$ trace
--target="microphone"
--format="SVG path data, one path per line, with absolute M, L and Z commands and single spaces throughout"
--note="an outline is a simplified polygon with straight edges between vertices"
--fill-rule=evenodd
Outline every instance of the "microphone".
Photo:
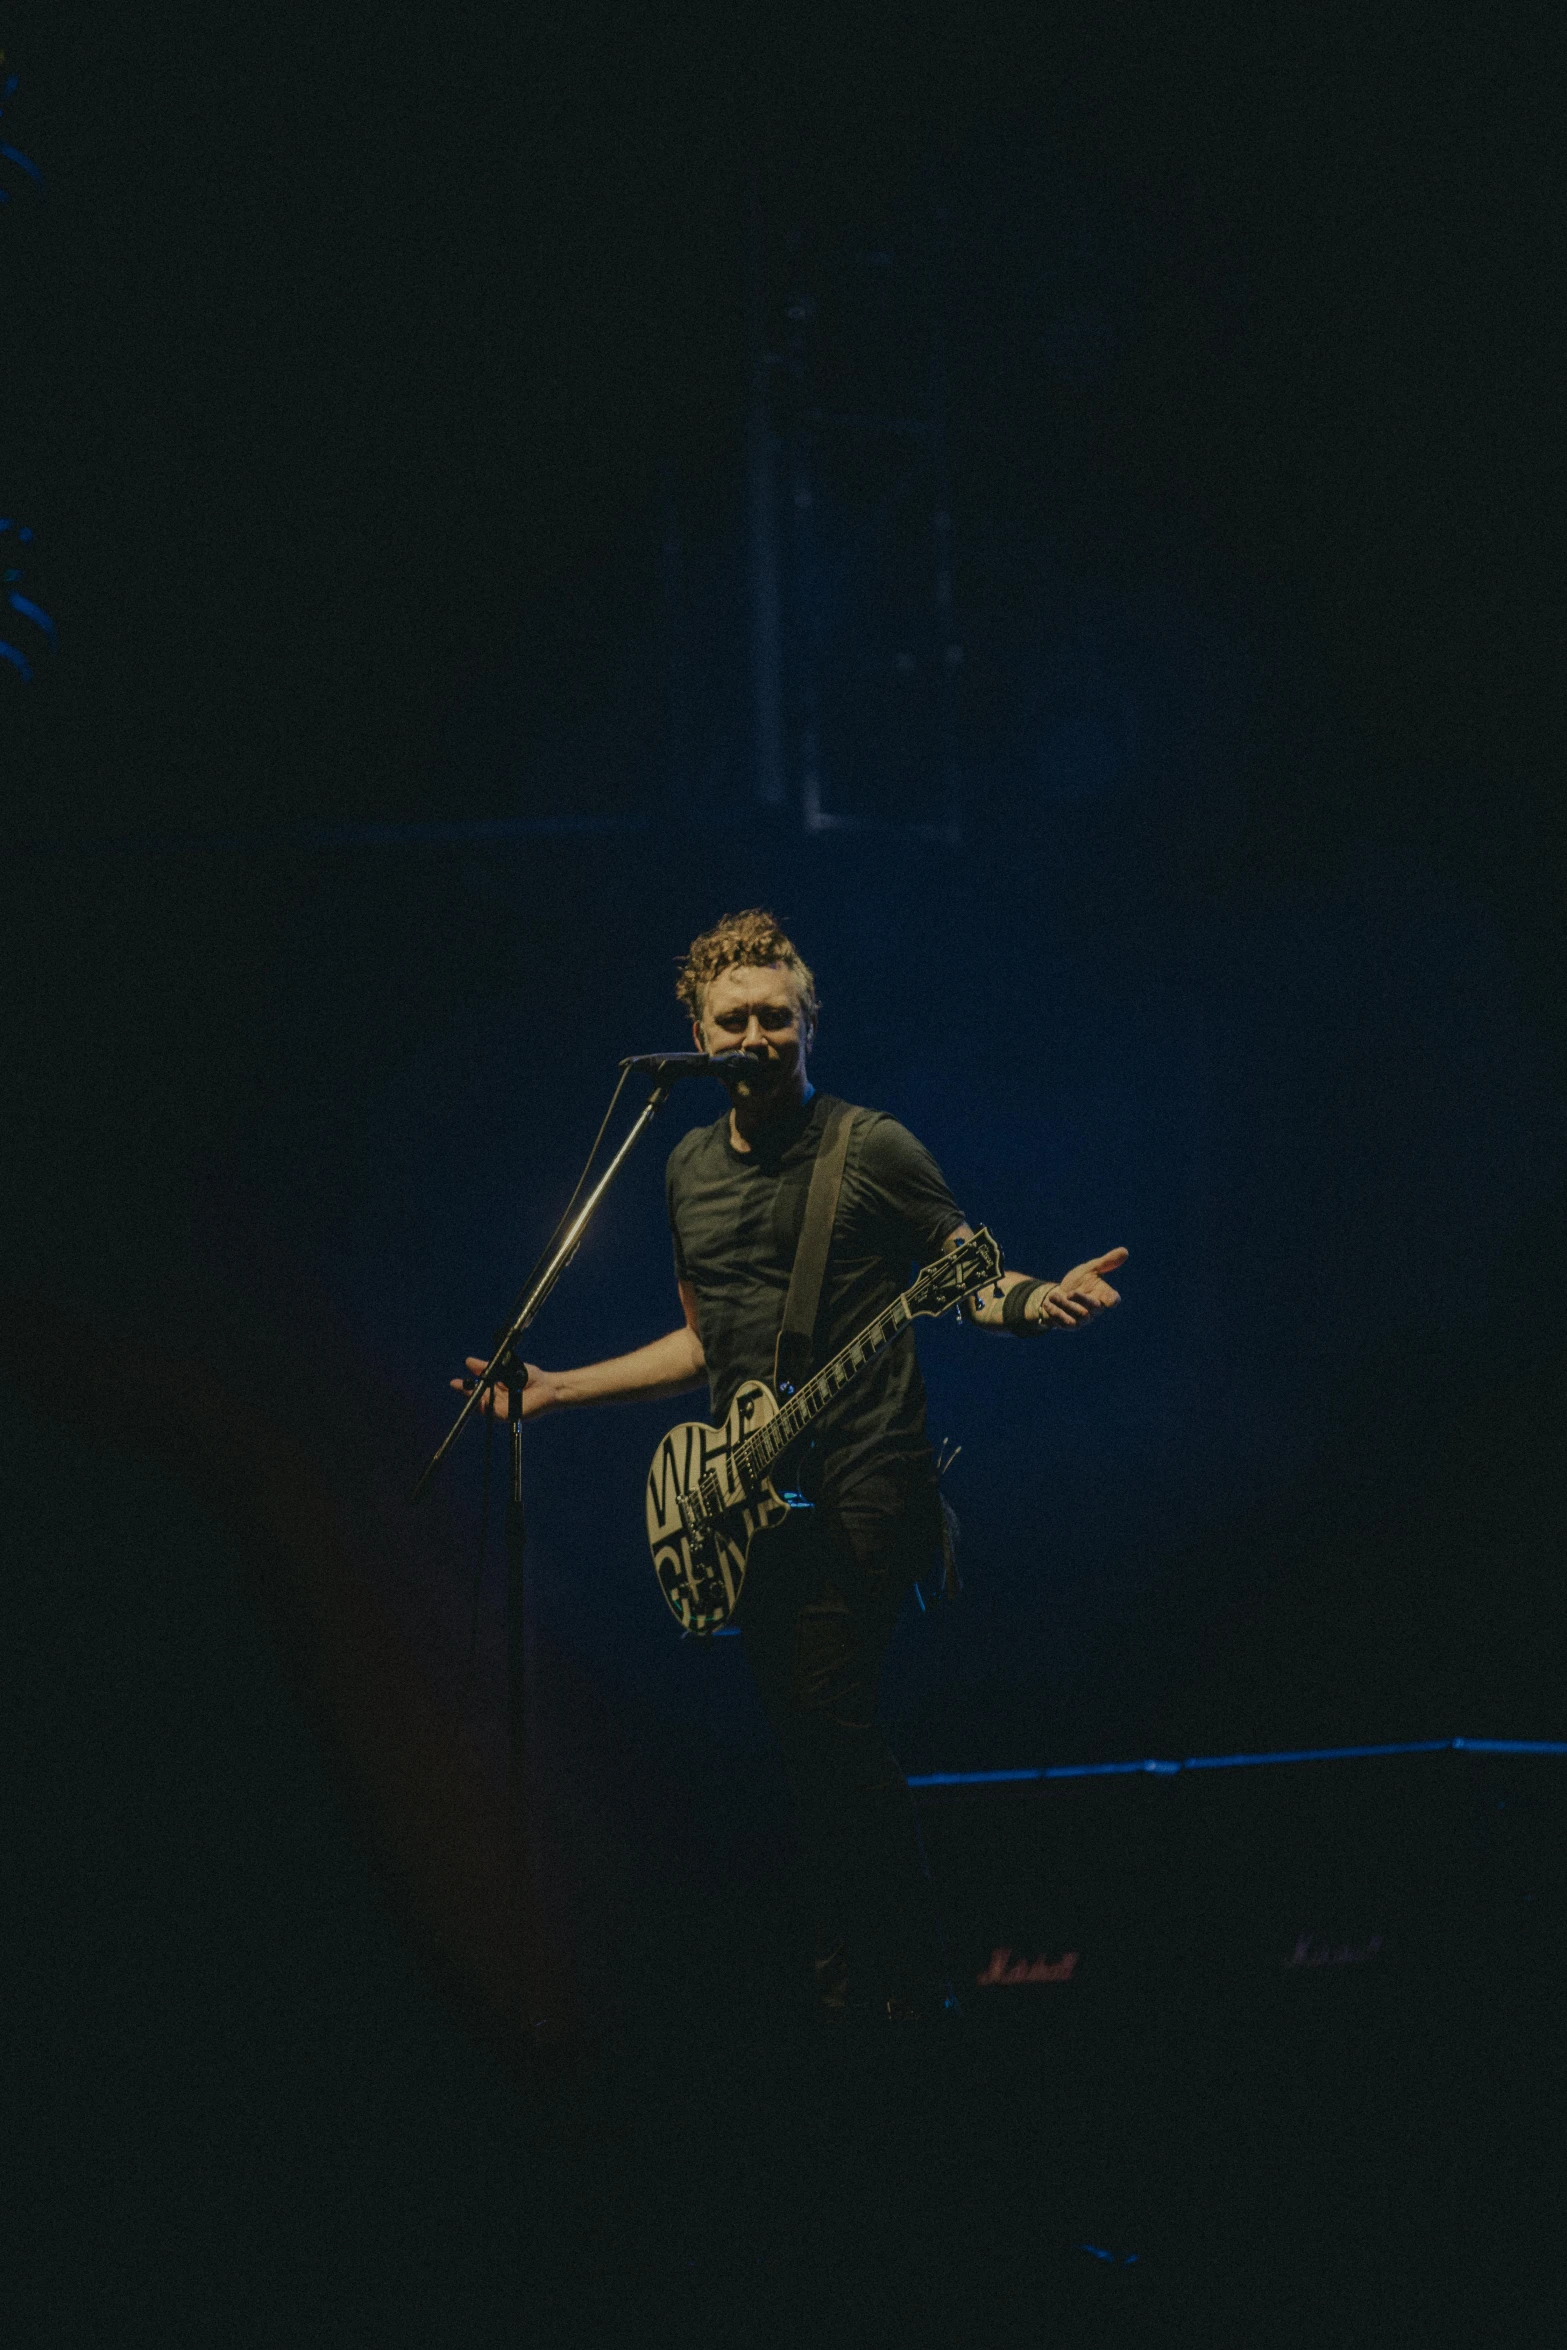
M 710 1075 L 721 1078 L 757 1068 L 761 1057 L 736 1050 L 714 1055 L 692 1052 L 628 1057 L 619 1064 L 627 1073 L 650 1076 L 665 1086 L 681 1078 Z

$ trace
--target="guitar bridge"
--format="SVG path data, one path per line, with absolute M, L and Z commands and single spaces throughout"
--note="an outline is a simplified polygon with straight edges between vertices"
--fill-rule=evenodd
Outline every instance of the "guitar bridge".
M 693 1541 L 702 1536 L 722 1513 L 722 1497 L 715 1478 L 709 1474 L 679 1498 L 678 1509 L 683 1530 Z

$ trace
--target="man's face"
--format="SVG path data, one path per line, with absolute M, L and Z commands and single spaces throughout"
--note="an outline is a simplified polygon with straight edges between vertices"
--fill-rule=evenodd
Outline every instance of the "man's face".
M 756 1078 L 741 1081 L 736 1090 L 760 1097 L 786 1094 L 801 1089 L 812 1034 L 801 1012 L 797 982 L 786 965 L 754 967 L 730 966 L 710 982 L 705 992 L 701 1020 L 693 1026 L 698 1048 L 713 1053 L 742 1050 L 756 1057 Z

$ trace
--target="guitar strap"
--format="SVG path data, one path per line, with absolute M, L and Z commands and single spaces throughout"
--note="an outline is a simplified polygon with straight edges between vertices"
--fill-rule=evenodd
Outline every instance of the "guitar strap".
M 857 1110 L 853 1104 L 835 1100 L 827 1114 L 815 1160 L 775 1353 L 774 1384 L 781 1396 L 794 1392 L 811 1374 L 819 1303 L 850 1141 Z
M 809 1377 L 814 1367 L 815 1326 L 847 1156 L 858 1111 L 855 1105 L 836 1100 L 827 1115 L 814 1165 L 775 1353 L 774 1385 L 781 1398 L 797 1390 Z M 954 1600 L 963 1587 L 955 1555 L 956 1516 L 943 1496 L 939 1496 L 943 1595 Z

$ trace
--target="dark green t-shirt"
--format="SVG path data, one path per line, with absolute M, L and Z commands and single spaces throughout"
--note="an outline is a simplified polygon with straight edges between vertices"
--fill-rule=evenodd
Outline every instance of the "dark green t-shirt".
M 666 1186 L 676 1270 L 695 1290 L 715 1422 L 723 1421 L 737 1388 L 749 1377 L 773 1378 L 775 1348 L 817 1150 L 832 1097 L 816 1093 L 793 1125 L 768 1151 L 738 1152 L 730 1140 L 728 1115 L 683 1137 L 668 1158 Z M 861 1111 L 852 1132 L 818 1315 L 814 1367 L 820 1367 L 908 1285 L 914 1268 L 933 1259 L 964 1218 L 932 1156 L 906 1128 L 886 1114 Z M 817 1423 L 814 1446 L 788 1456 L 787 1475 L 808 1494 L 850 1515 L 895 1513 L 913 1483 L 931 1476 L 924 1426 L 924 1391 L 912 1337 L 906 1333 L 858 1377 Z

